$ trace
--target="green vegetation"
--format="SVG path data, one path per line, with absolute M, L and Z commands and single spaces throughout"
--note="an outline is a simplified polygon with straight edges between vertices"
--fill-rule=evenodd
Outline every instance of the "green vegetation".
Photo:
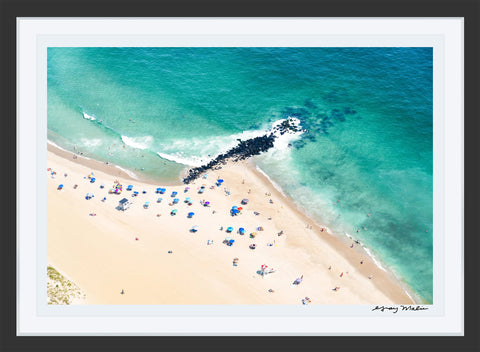
M 85 299 L 85 295 L 78 286 L 77 286 L 72 282 L 68 280 L 56 270 L 51 266 L 47 266 L 47 296 L 48 304 L 69 305 L 69 304 L 80 303 L 80 301 Z

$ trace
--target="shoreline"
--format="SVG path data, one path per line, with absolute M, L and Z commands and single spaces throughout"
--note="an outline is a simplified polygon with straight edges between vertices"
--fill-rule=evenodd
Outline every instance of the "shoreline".
M 234 163 L 230 162 L 219 170 L 209 170 L 207 174 L 219 174 L 227 181 L 229 186 L 235 184 L 236 191 L 246 192 L 248 185 L 256 194 L 253 201 L 263 207 L 266 199 L 258 188 L 268 191 L 262 193 L 270 193 L 275 205 L 271 206 L 266 205 L 261 214 L 266 214 L 274 229 L 285 229 L 286 236 L 277 236 L 275 240 L 282 241 L 286 248 L 284 251 L 294 264 L 298 264 L 291 252 L 300 253 L 303 258 L 309 258 L 303 264 L 320 264 L 318 254 L 323 250 L 321 246 L 326 246 L 345 260 L 355 273 L 359 274 L 363 279 L 362 287 L 372 286 L 390 301 L 394 302 L 412 304 L 416 303 L 402 284 L 390 271 L 385 272 L 375 264 L 371 257 L 359 245 L 355 245 L 353 249 L 346 244 L 347 236 L 343 240 L 336 236 L 321 230 L 323 227 L 303 213 L 297 204 L 272 184 L 266 175 L 259 171 L 251 159 L 244 162 Z M 63 167 L 72 167 L 89 168 L 105 177 L 116 177 L 127 180 L 133 184 L 157 185 L 162 184 L 167 186 L 165 182 L 133 178 L 125 172 L 112 165 L 106 165 L 102 162 L 78 156 L 76 160 L 72 158 L 73 153 L 62 150 L 49 143 L 47 160 L 52 160 L 52 154 L 60 158 L 56 162 Z M 293 226 L 288 219 L 277 215 L 285 212 L 294 217 Z M 109 213 L 110 218 L 121 218 L 121 214 Z M 59 270 L 69 273 L 68 268 L 63 268 L 59 262 Z M 304 229 L 299 231 L 299 219 L 303 224 Z M 183 187 L 187 185 L 180 183 L 170 186 Z M 312 224 L 312 229 L 305 229 L 305 224 Z M 309 242 L 314 242 L 319 245 L 311 247 Z M 244 254 L 253 253 L 247 249 Z M 82 285 L 74 281 L 79 287 L 83 289 Z M 250 183 L 250 179 L 260 182 Z M 241 178 L 248 180 L 243 184 Z M 57 196 L 56 192 L 48 193 Z M 189 186 L 194 188 L 195 182 Z M 369 275 L 373 275 L 373 279 L 369 279 Z M 295 232 L 302 232 L 301 236 Z M 75 274 L 71 277 L 76 280 Z M 49 263 L 53 261 L 49 257 Z M 255 301 L 254 296 L 250 299 Z M 87 279 L 83 277 L 80 281 Z M 79 226 L 83 226 L 80 221 Z M 74 263 L 69 263 L 70 267 Z M 359 265 L 360 260 L 363 264 Z
M 47 151 L 51 152 L 61 157 L 70 161 L 105 173 L 116 177 L 120 177 L 133 182 L 141 182 L 146 184 L 155 185 L 164 184 L 162 185 L 179 186 L 183 185 L 180 179 L 176 182 L 161 180 L 157 180 L 146 177 L 136 172 L 136 173 L 130 170 L 126 171 L 126 169 L 112 163 L 107 164 L 98 160 L 73 152 L 68 151 L 55 144 L 55 143 L 47 139 Z M 135 174 L 134 178 L 130 173 Z M 73 156 L 77 157 L 74 160 Z
M 253 160 L 249 160 L 248 166 L 261 177 L 263 178 L 266 185 L 272 185 L 274 189 L 280 197 L 284 197 L 290 204 L 292 206 L 299 216 L 303 217 L 306 223 L 312 223 L 318 234 L 324 234 L 321 230 L 322 228 L 326 230 L 325 234 L 329 235 L 326 239 L 332 241 L 338 249 L 339 248 L 347 246 L 354 241 L 353 236 L 346 234 L 332 234 L 328 227 L 320 224 L 312 217 L 308 216 L 305 209 L 286 194 L 281 189 L 266 173 L 257 166 Z M 353 250 L 363 257 L 368 257 L 374 264 L 374 265 L 387 274 L 392 281 L 402 288 L 412 301 L 416 304 L 429 304 L 421 301 L 418 296 L 408 285 L 395 275 L 395 273 L 371 253 L 369 249 L 361 243 L 358 245 L 354 245 Z M 347 259 L 352 260 L 349 254 L 346 250 L 345 252 Z

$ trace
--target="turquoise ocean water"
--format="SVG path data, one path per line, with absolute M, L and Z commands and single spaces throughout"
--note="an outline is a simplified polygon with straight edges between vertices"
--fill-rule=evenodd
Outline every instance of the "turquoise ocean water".
M 433 303 L 433 167 L 432 48 L 48 48 L 48 139 L 65 149 L 82 151 L 88 156 L 165 181 L 177 181 L 185 165 L 198 166 L 234 146 L 237 139 L 257 136 L 281 119 L 295 116 L 307 131 L 290 138 L 256 159 L 259 166 L 275 183 L 312 217 L 340 236 L 350 235 L 364 244 L 381 266 L 389 268 L 414 291 L 418 300 Z

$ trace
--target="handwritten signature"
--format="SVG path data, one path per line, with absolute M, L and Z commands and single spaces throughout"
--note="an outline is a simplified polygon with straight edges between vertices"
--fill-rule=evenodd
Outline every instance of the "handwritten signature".
M 398 313 L 398 311 L 422 311 L 430 309 L 428 307 L 420 306 L 415 306 L 407 305 L 409 306 L 401 305 L 399 306 L 374 306 L 376 307 L 372 309 L 372 311 L 391 312 L 394 314 Z

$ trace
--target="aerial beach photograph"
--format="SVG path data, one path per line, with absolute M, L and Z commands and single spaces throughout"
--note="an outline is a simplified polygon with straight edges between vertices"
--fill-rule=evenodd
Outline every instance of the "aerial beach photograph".
M 433 304 L 433 49 L 429 47 L 49 47 L 47 53 L 47 164 L 44 169 L 47 182 L 47 304 L 67 305 L 394 305 Z

